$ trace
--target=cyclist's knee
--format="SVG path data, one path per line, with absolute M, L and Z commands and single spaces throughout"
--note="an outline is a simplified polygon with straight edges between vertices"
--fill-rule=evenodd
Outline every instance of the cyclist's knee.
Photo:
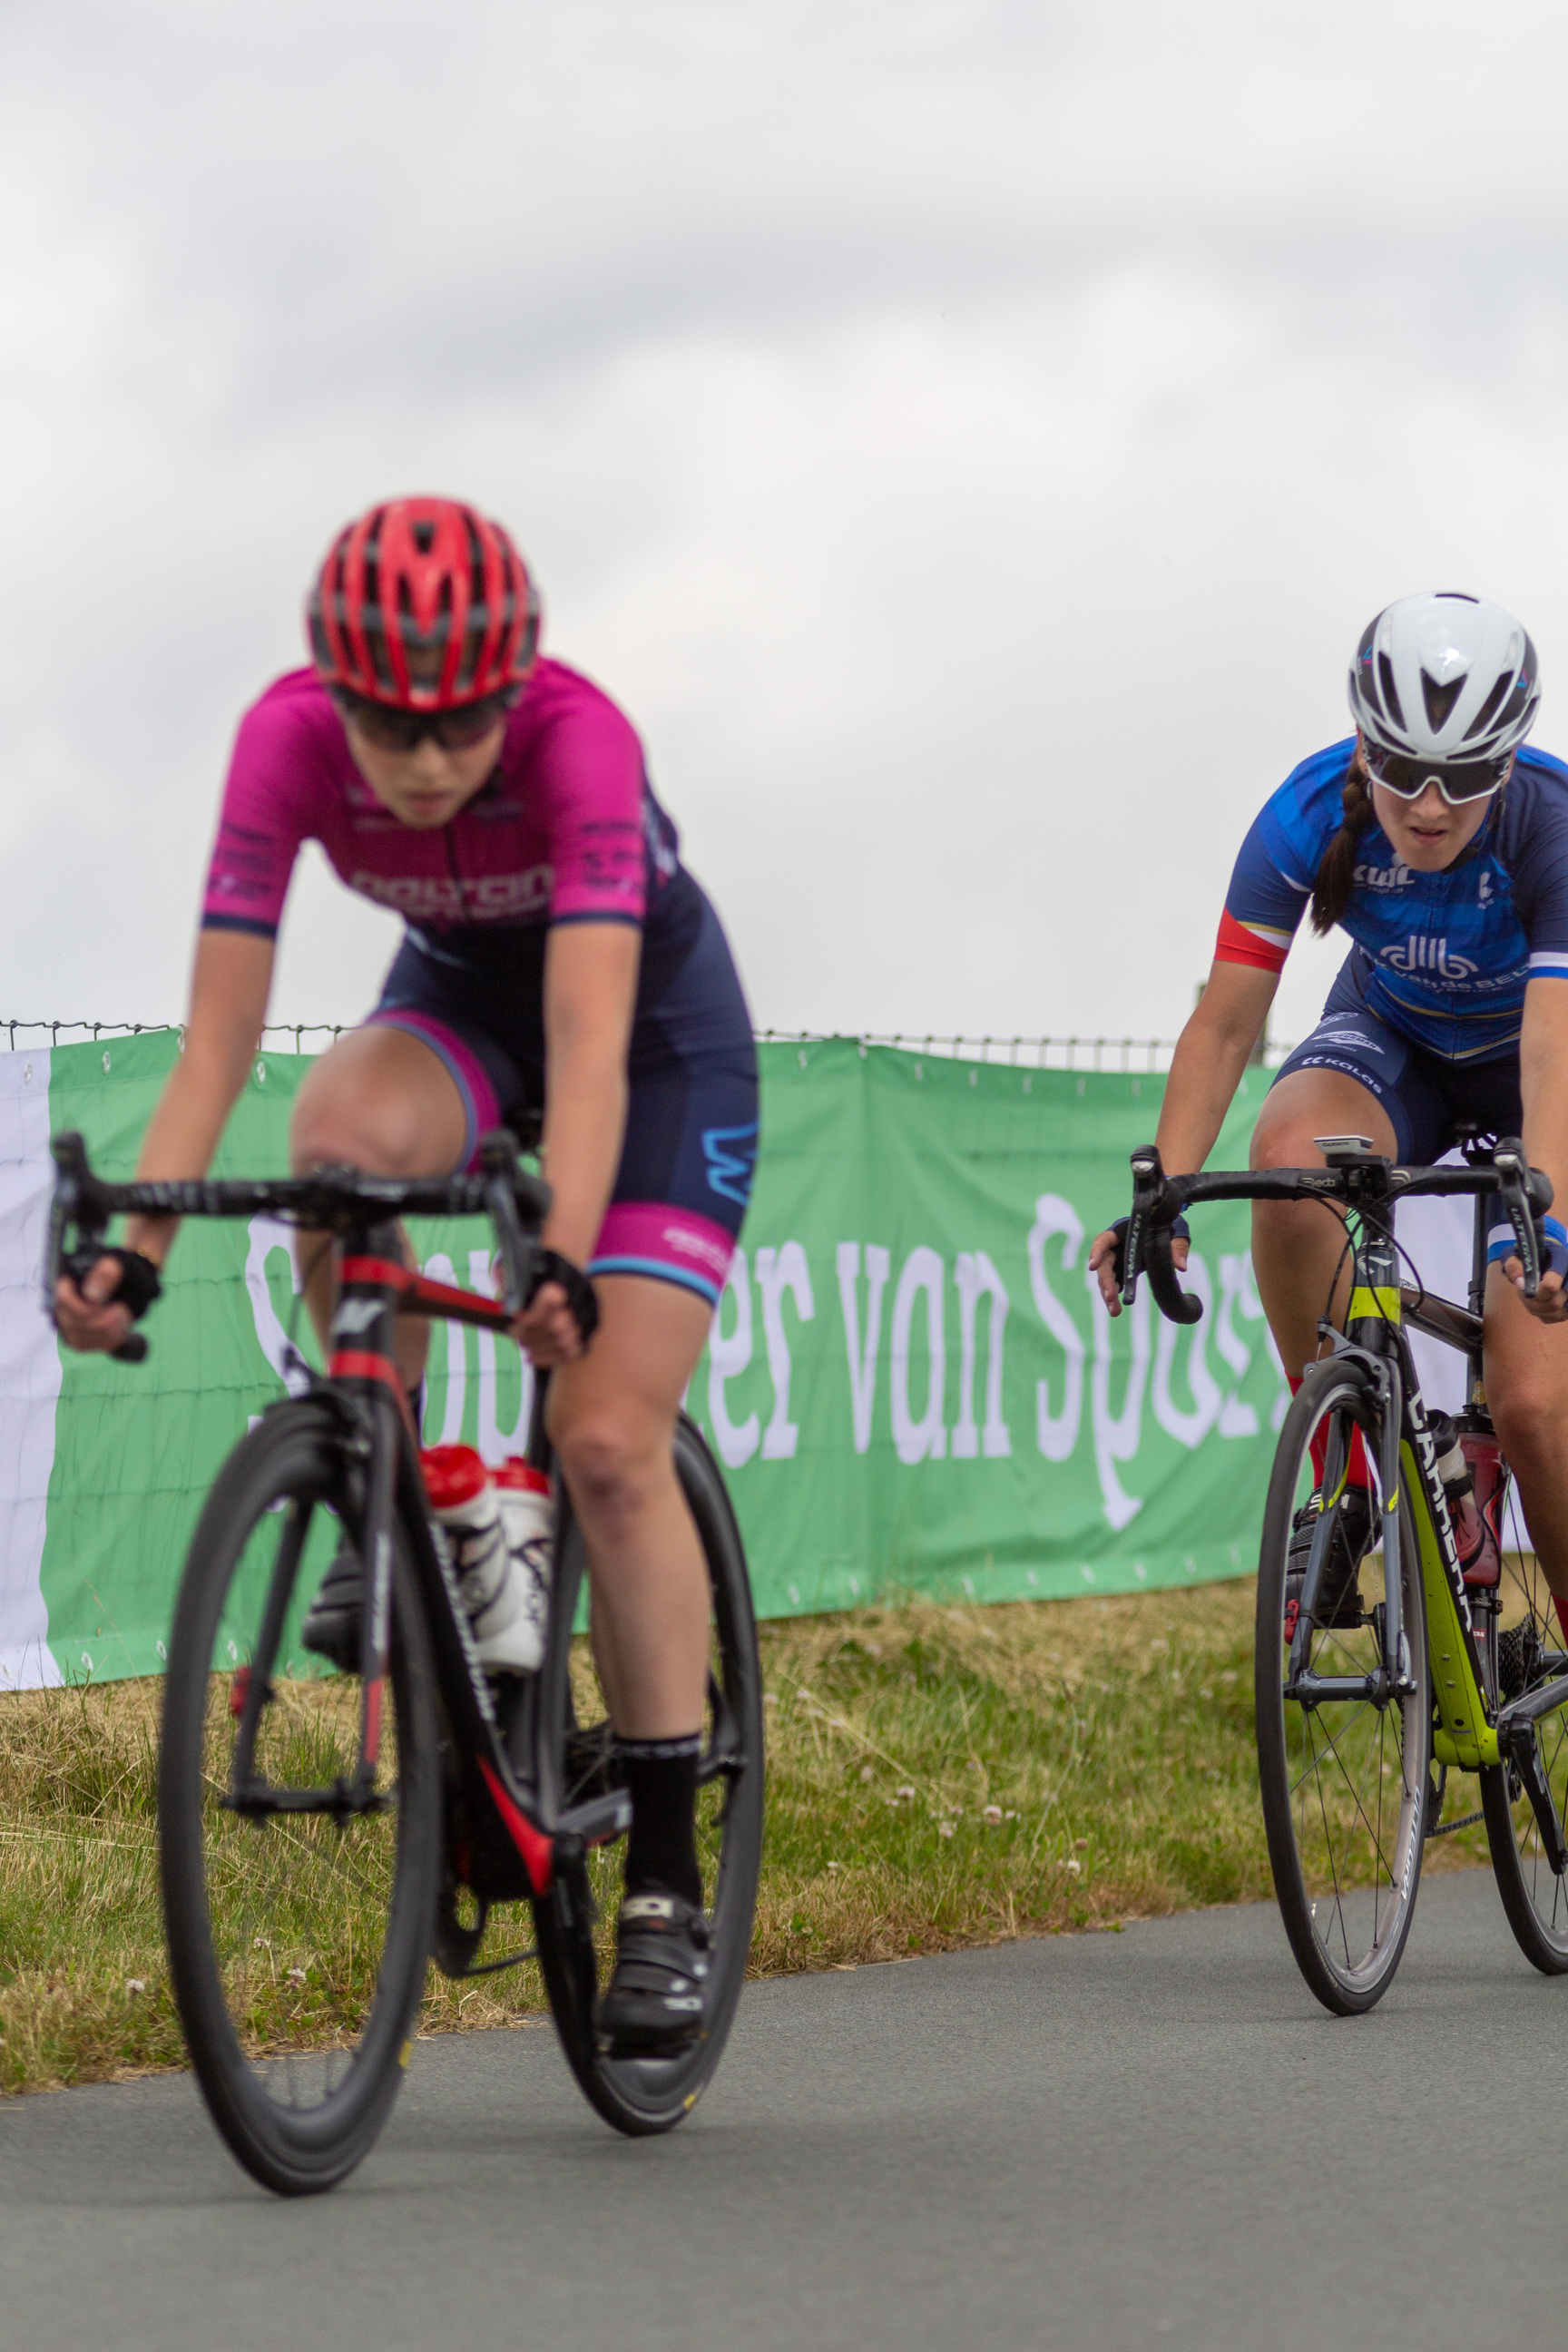
M 1320 1071 L 1300 1071 L 1280 1079 L 1267 1096 L 1254 1129 L 1248 1161 L 1252 1170 L 1317 1166 L 1323 1159 L 1315 1140 L 1318 1136 L 1348 1132 L 1364 1133 L 1371 1139 L 1373 1150 L 1391 1156 L 1398 1150 L 1393 1127 L 1386 1111 L 1361 1084 Z M 1312 1202 L 1290 1204 L 1311 1212 Z
M 566 1416 L 552 1434 L 577 1509 L 594 1519 L 632 1520 L 649 1504 L 670 1475 L 669 1433 L 647 1424 L 646 1416 L 624 1411 L 607 1411 L 597 1405 Z
M 382 1066 L 383 1058 L 363 1050 L 359 1035 L 322 1058 L 309 1074 L 297 1099 L 290 1123 L 290 1156 L 294 1167 L 300 1173 L 322 1165 L 345 1165 L 382 1175 L 407 1175 L 432 1171 L 433 1108 L 414 1085 L 395 1083 L 400 1072 Z
M 1517 1467 L 1543 1464 L 1555 1465 L 1561 1464 L 1564 1403 L 1558 1383 L 1524 1373 L 1489 1377 L 1488 1401 L 1494 1425 L 1505 1454 Z
M 298 1106 L 290 1124 L 290 1157 L 298 1173 L 322 1166 L 350 1166 L 373 1174 L 401 1175 L 416 1172 L 421 1161 L 419 1124 L 403 1106 L 351 1093 Z

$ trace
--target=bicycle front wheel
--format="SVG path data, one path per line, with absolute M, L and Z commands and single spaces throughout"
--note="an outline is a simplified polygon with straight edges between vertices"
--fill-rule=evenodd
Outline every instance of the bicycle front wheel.
M 682 1415 L 676 1432 L 675 1466 L 705 1555 L 711 1601 L 709 1689 L 699 1770 L 698 1846 L 712 1935 L 703 2038 L 670 2058 L 615 2059 L 599 2051 L 594 2015 L 600 1977 L 610 1959 L 607 1939 L 592 1937 L 593 1921 L 614 1919 L 619 1900 L 618 1856 L 603 1849 L 559 1873 L 554 1886 L 534 1905 L 540 1962 L 563 2045 L 580 2086 L 601 2116 L 629 2137 L 666 2132 L 689 2113 L 718 2064 L 737 2006 L 750 1949 L 760 1868 L 763 1817 L 763 1728 L 760 1662 L 749 1578 L 741 1538 L 721 1474 L 698 1429 Z M 584 1566 L 580 1536 L 568 1523 L 556 1561 L 551 1631 L 540 1689 L 542 1762 L 556 1777 L 561 1803 L 568 1807 L 602 1789 L 616 1774 L 614 1738 L 588 1641 L 571 1635 Z
M 1262 1801 L 1277 1898 L 1293 1953 L 1310 1987 L 1325 2006 L 1342 2015 L 1365 2011 L 1384 1995 L 1397 1968 L 1414 1915 L 1425 1828 L 1431 1723 L 1431 1691 L 1422 1584 L 1407 1496 L 1388 1526 L 1373 1505 L 1370 1530 L 1347 1519 L 1342 1475 L 1357 1429 L 1373 1463 L 1380 1459 L 1381 1430 L 1377 1401 L 1364 1371 L 1331 1360 L 1309 1370 L 1282 1428 L 1265 1512 L 1258 1591 L 1255 1663 L 1257 1733 Z M 1307 1662 L 1316 1676 L 1365 1678 L 1381 1664 L 1384 1581 L 1381 1547 L 1384 1535 L 1398 1543 L 1401 1605 L 1415 1688 L 1403 1696 L 1375 1702 L 1359 1695 L 1303 1703 L 1286 1694 L 1306 1528 L 1318 1489 L 1312 1457 L 1314 1439 L 1326 1453 L 1330 1482 L 1327 1540 L 1366 1554 L 1347 1580 L 1329 1575 L 1307 1647 Z
M 1553 1871 L 1528 1795 L 1514 1764 L 1508 1762 L 1480 1771 L 1481 1799 L 1493 1867 L 1506 1916 L 1521 1950 L 1536 1968 L 1548 1975 L 1568 1974 L 1568 1882 Z M 1552 1596 L 1533 1554 L 1509 1555 L 1500 1596 L 1502 1622 L 1497 1638 L 1499 1698 L 1505 1704 L 1568 1671 L 1563 1635 Z M 1536 1754 L 1561 1821 L 1568 1817 L 1568 1713 L 1558 1709 L 1532 1727 Z
M 431 1664 L 422 1608 L 401 1539 L 395 1549 L 390 1680 L 385 1691 L 374 1811 L 309 1810 L 352 1782 L 358 1763 L 363 1683 L 331 1672 L 300 1645 L 298 1627 L 337 1544 L 358 1541 L 359 1482 L 330 1414 L 308 1400 L 276 1406 L 233 1452 L 215 1485 L 191 1544 L 169 1644 L 160 1772 L 159 1826 L 164 1913 L 174 1994 L 195 2072 L 214 2119 L 234 2154 L 260 2183 L 284 2195 L 325 2190 L 343 2178 L 372 2147 L 399 2089 L 433 1935 L 439 1868 L 440 1790 Z M 234 1809 L 241 1774 L 252 1799 L 260 1787 L 292 1792 L 294 1809 Z

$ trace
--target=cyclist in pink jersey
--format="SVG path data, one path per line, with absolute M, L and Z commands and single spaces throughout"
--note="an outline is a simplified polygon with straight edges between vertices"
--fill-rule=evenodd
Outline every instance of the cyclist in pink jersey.
M 374 1013 L 314 1064 L 298 1095 L 289 1143 L 296 1170 L 342 1162 L 384 1174 L 443 1173 L 468 1162 L 482 1132 L 516 1113 L 542 1113 L 542 1155 L 554 1202 L 543 1235 L 552 1271 L 518 1321 L 519 1337 L 536 1365 L 551 1368 L 550 1427 L 589 1550 L 597 1647 L 633 1802 L 617 1968 L 604 2005 L 604 2026 L 618 2047 L 657 2053 L 700 2032 L 706 1927 L 694 1831 L 697 1752 L 706 1689 L 709 1602 L 703 1557 L 672 1470 L 673 1421 L 704 1339 L 747 1202 L 758 1135 L 756 1073 L 750 1019 L 723 933 L 647 783 L 639 740 L 623 713 L 584 677 L 538 653 L 539 604 L 522 561 L 501 528 L 454 500 L 413 498 L 376 506 L 334 541 L 310 598 L 312 667 L 283 677 L 245 714 L 230 769 L 205 901 L 184 1046 L 150 1124 L 137 1171 L 145 1179 L 203 1174 L 249 1066 L 266 1011 L 278 928 L 300 845 L 315 838 L 347 887 L 403 914 L 406 931 Z M 56 1303 L 61 1334 L 78 1349 L 118 1347 L 174 1239 L 172 1223 L 143 1220 Z M 305 1636 L 331 1657 L 357 1643 L 358 1560 L 345 1551 L 318 1596 Z M 416 1390 L 423 1375 L 424 1327 L 401 1330 L 403 1378 Z M 325 1256 L 307 1292 L 319 1329 L 331 1309 Z M 597 1318 L 589 1347 L 582 1330 L 588 1282 Z

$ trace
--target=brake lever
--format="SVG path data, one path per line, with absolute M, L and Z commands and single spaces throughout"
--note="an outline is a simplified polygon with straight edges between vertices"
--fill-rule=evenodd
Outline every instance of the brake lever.
M 519 1213 L 517 1193 L 520 1183 L 535 1195 L 543 1189 L 537 1180 L 528 1178 L 520 1168 L 516 1139 L 507 1129 L 492 1130 L 480 1140 L 479 1161 L 486 1178 L 485 1201 L 498 1234 L 503 1284 L 502 1303 L 510 1316 L 521 1313 L 531 1289 L 537 1243 L 525 1234 Z
M 1133 1207 L 1124 1244 L 1122 1302 L 1127 1306 L 1135 1297 L 1137 1272 L 1147 1271 L 1158 1309 L 1169 1320 L 1183 1327 L 1195 1323 L 1204 1314 L 1201 1297 L 1183 1290 L 1173 1260 L 1170 1218 L 1159 1218 L 1155 1213 L 1170 1204 L 1170 1191 L 1156 1146 L 1142 1147 L 1130 1157 L 1134 1177 Z
M 1522 1290 L 1525 1297 L 1534 1297 L 1539 1292 L 1541 1275 L 1539 1246 L 1533 1214 L 1534 1194 L 1540 1190 L 1524 1157 L 1522 1143 L 1515 1139 L 1504 1139 L 1497 1144 L 1492 1160 L 1500 1176 L 1499 1193 L 1513 1232 L 1523 1272 Z
M 1120 1295 L 1123 1307 L 1130 1307 L 1136 1299 L 1138 1279 L 1144 1267 L 1145 1243 L 1150 1213 L 1163 1194 L 1164 1178 L 1157 1147 L 1152 1145 L 1136 1150 L 1131 1156 L 1133 1182 L 1132 1204 L 1123 1244 L 1122 1279 Z

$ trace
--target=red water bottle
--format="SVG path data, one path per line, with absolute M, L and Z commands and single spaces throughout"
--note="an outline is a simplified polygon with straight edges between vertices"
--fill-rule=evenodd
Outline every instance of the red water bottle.
M 1475 1432 L 1458 1433 L 1446 1416 L 1434 1416 L 1433 1431 L 1437 1464 L 1452 1522 L 1460 1565 L 1467 1585 L 1479 1588 L 1495 1587 L 1500 1579 L 1500 1547 L 1485 1506 L 1496 1496 L 1501 1472 L 1501 1454 L 1495 1438 Z
M 1472 1501 L 1483 1532 L 1480 1549 L 1474 1565 L 1466 1569 L 1466 1580 L 1468 1584 L 1496 1586 L 1500 1580 L 1509 1475 L 1499 1442 L 1489 1431 L 1460 1429 L 1459 1442 L 1472 1483 Z

